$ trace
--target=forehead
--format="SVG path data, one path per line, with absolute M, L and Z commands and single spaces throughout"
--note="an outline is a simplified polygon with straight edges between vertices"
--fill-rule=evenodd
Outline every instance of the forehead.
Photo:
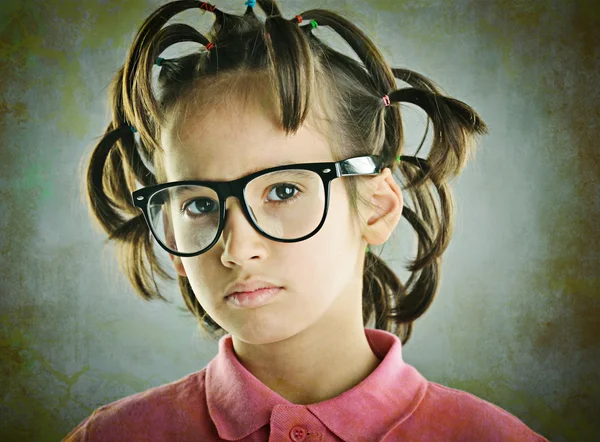
M 258 170 L 285 164 L 334 161 L 327 138 L 307 121 L 296 133 L 287 136 L 272 117 L 256 109 L 228 106 L 220 109 L 215 109 L 206 114 L 199 113 L 188 114 L 177 128 L 163 130 L 161 141 L 165 153 L 164 162 L 168 181 L 193 180 L 227 181 L 236 179 Z

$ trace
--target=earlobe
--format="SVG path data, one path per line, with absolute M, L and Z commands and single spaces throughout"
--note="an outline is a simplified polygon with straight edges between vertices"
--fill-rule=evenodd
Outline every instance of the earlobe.
M 377 245 L 381 244 L 388 240 L 399 221 L 401 217 L 403 205 L 403 198 L 401 190 L 398 184 L 395 180 L 389 168 L 385 168 L 379 177 L 377 187 L 371 195 L 371 202 L 377 207 L 368 210 L 369 219 L 364 226 L 363 236 L 368 244 Z

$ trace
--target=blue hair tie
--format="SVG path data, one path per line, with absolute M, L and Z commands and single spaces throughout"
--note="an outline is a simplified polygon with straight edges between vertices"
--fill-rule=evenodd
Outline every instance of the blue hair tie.
M 256 4 L 256 0 L 248 0 L 245 2 L 245 6 L 253 7 L 254 8 Z
M 129 126 L 132 132 L 134 133 L 138 132 L 137 131 L 134 126 Z

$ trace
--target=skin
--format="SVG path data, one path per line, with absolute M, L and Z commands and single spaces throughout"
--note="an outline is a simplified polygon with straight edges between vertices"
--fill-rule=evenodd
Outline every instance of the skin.
M 372 351 L 365 336 L 362 318 L 362 274 L 367 244 L 378 245 L 387 240 L 400 219 L 403 203 L 402 192 L 387 167 L 378 176 L 367 179 L 367 194 L 377 206 L 375 210 L 362 207 L 363 220 L 358 230 L 353 221 L 347 194 L 341 177 L 331 183 L 330 209 L 324 225 L 316 235 L 302 242 L 284 243 L 269 240 L 258 233 L 244 217 L 239 201 L 233 197 L 227 200 L 228 219 L 218 243 L 206 253 L 192 258 L 170 257 L 177 273 L 188 278 L 199 302 L 213 319 L 231 334 L 235 353 L 241 364 L 266 386 L 294 404 L 313 404 L 333 398 L 354 387 L 372 373 L 381 362 Z M 288 137 L 262 112 L 239 108 L 222 108 L 203 114 L 188 114 L 176 131 L 166 128 L 162 131 L 162 145 L 165 149 L 164 166 L 169 181 L 186 179 L 231 180 L 246 175 L 254 167 L 266 168 L 281 164 L 334 161 L 326 138 L 306 124 L 295 134 Z M 249 277 L 266 280 L 284 288 L 271 303 L 254 309 L 238 309 L 224 299 L 226 288 L 236 281 Z

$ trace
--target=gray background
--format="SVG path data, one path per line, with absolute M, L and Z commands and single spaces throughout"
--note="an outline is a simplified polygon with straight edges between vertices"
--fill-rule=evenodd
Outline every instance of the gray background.
M 455 235 L 445 257 L 440 290 L 430 310 L 415 325 L 414 334 L 404 351 L 406 360 L 420 370 L 429 380 L 470 392 L 504 408 L 553 441 L 597 440 L 600 429 L 598 243 L 598 169 L 598 2 L 592 1 L 345 1 L 280 1 L 286 18 L 319 6 L 346 14 L 378 42 L 390 65 L 414 69 L 436 81 L 447 93 L 472 105 L 490 126 L 492 133 L 481 141 L 475 160 L 453 184 L 458 208 Z M 0 294 L 0 440 L 58 440 L 97 407 L 120 398 L 174 380 L 205 367 L 217 351 L 217 343 L 205 340 L 196 332 L 194 320 L 176 308 L 183 305 L 175 284 L 163 286 L 173 304 L 143 302 L 137 298 L 124 276 L 118 274 L 112 245 L 103 250 L 104 235 L 91 221 L 82 198 L 82 168 L 108 121 L 107 85 L 123 61 L 137 27 L 159 3 L 150 1 L 46 1 L 3 1 L 0 11 Z M 402 266 L 416 253 L 416 239 L 403 219 L 383 253 L 402 278 L 408 277 Z M 412 154 L 424 127 L 424 114 L 407 107 L 407 154 Z M 207 31 L 214 17 L 193 9 L 177 18 Z M 314 32 L 350 55 L 350 49 L 326 27 Z M 243 13 L 243 0 L 216 2 L 216 6 L 228 12 Z

